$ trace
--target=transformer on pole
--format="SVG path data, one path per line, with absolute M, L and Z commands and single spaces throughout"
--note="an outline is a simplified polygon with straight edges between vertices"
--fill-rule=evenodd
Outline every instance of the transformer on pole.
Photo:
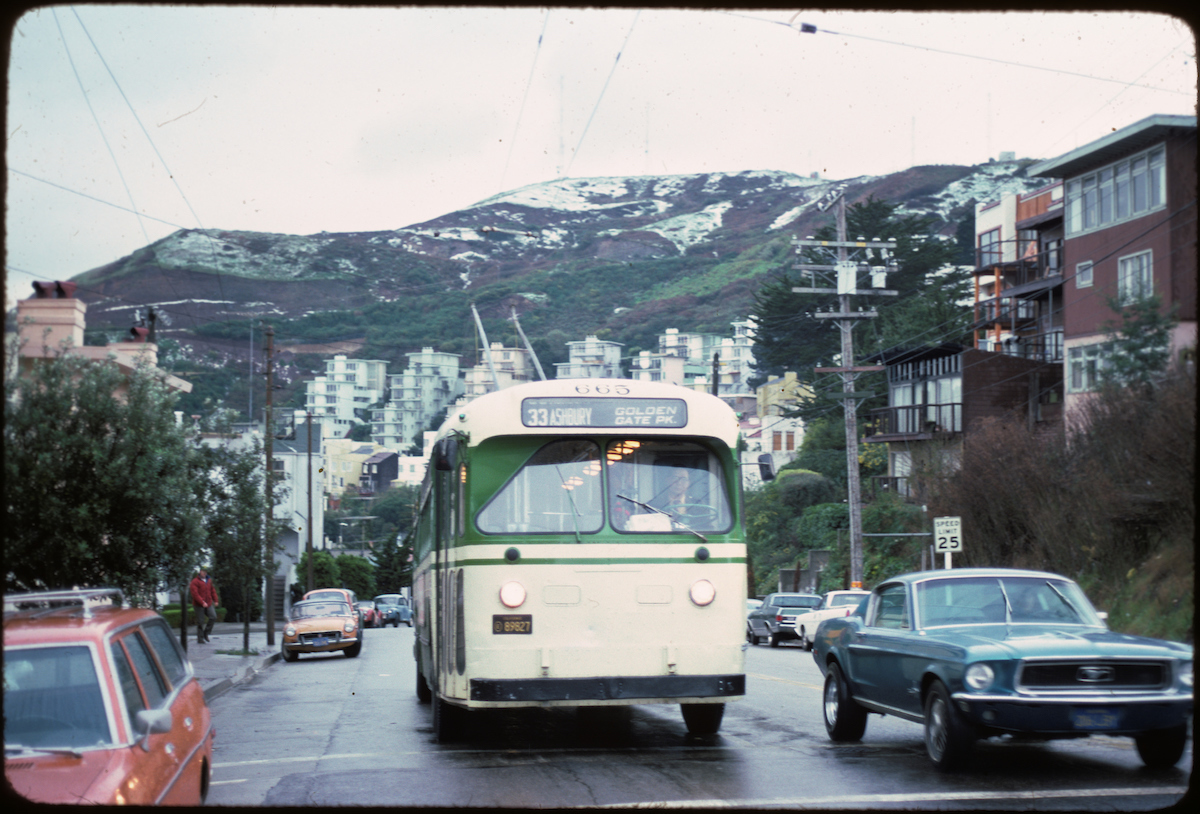
M 850 513 L 850 588 L 862 588 L 863 573 L 862 530 L 862 502 L 858 462 L 857 411 L 859 402 L 873 395 L 869 392 L 855 392 L 853 383 L 861 373 L 884 371 L 884 366 L 854 366 L 852 330 L 856 321 L 877 318 L 876 310 L 852 310 L 851 299 L 856 296 L 873 295 L 897 296 L 897 291 L 883 289 L 887 271 L 896 271 L 895 242 L 859 238 L 853 241 L 847 240 L 844 190 L 838 188 L 831 191 L 818 205 L 822 211 L 836 205 L 837 241 L 823 241 L 810 238 L 792 240 L 798 252 L 804 248 L 824 249 L 836 254 L 836 262 L 828 264 L 801 264 L 794 267 L 809 272 L 810 287 L 792 287 L 793 293 L 832 294 L 839 297 L 838 311 L 814 312 L 813 318 L 836 320 L 841 332 L 841 366 L 814 368 L 815 373 L 839 373 L 842 378 L 842 392 L 828 396 L 842 401 L 845 419 L 848 501 Z M 859 275 L 871 275 L 872 288 L 858 289 Z M 835 287 L 816 287 L 818 271 L 822 282 L 833 282 Z M 881 264 L 871 265 L 874 253 L 878 253 Z M 858 257 L 851 260 L 851 251 Z

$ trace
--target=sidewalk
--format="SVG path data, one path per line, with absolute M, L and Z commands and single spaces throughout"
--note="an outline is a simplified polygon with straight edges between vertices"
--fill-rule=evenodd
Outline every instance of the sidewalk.
M 190 626 L 187 647 L 187 655 L 193 666 L 195 675 L 204 691 L 206 700 L 211 701 L 235 685 L 249 680 L 279 659 L 283 623 L 277 619 L 273 648 L 267 646 L 267 627 L 264 621 L 249 623 L 249 649 L 258 653 L 250 656 L 230 655 L 242 650 L 244 642 L 243 624 L 239 622 L 215 624 L 208 643 L 197 644 L 195 628 Z M 177 638 L 179 634 L 177 627 L 174 632 Z

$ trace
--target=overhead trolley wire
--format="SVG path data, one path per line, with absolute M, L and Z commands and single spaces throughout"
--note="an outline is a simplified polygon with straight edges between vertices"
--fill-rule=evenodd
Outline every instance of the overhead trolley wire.
M 151 242 L 147 231 L 137 210 L 133 195 L 126 180 L 97 115 L 93 107 L 89 96 L 77 69 L 60 22 L 59 22 L 55 8 L 51 7 L 51 12 L 57 28 L 70 66 L 94 121 L 111 158 L 119 178 L 130 200 L 130 204 L 146 239 L 147 243 Z
M 547 9 L 544 16 L 542 30 L 538 38 L 534 56 L 518 115 L 510 141 L 508 153 L 502 174 L 500 188 L 503 192 L 508 170 L 524 111 L 532 84 L 537 63 L 550 15 L 550 9 Z
M 580 139 L 569 161 L 565 175 L 569 175 L 574 162 L 578 155 L 591 124 L 604 96 L 610 81 L 615 72 L 622 54 L 629 41 L 640 15 L 640 8 L 635 16 L 623 43 L 615 58 L 613 65 L 585 126 L 581 134 Z
M 165 171 L 201 230 L 205 229 L 203 223 L 184 192 L 175 174 L 170 169 L 165 159 L 139 117 L 112 70 L 74 7 L 71 8 L 72 12 L 84 32 L 113 83 L 128 107 L 132 116 L 138 124 Z M 218 287 L 222 298 L 224 298 L 222 278 L 219 270 L 215 270 L 217 277 Z

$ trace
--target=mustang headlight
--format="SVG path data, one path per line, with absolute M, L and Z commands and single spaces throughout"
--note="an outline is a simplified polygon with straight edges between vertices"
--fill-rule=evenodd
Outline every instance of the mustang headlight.
M 296 636 L 297 631 L 295 627 L 291 625 L 285 627 L 284 633 L 285 637 L 291 638 Z
M 991 687 L 995 678 L 995 674 L 993 669 L 989 665 L 981 663 L 976 663 L 969 666 L 964 675 L 964 681 L 967 687 L 975 691 L 984 691 Z
M 1192 660 L 1179 663 L 1178 677 L 1181 684 L 1189 688 L 1194 687 L 1194 669 Z

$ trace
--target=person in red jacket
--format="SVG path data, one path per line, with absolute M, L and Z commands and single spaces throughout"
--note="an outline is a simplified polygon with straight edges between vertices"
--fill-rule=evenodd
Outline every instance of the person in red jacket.
M 209 637 L 217 618 L 216 608 L 219 603 L 219 598 L 215 586 L 205 568 L 201 567 L 190 583 L 189 589 L 196 615 L 198 643 L 204 643 L 209 641 Z

